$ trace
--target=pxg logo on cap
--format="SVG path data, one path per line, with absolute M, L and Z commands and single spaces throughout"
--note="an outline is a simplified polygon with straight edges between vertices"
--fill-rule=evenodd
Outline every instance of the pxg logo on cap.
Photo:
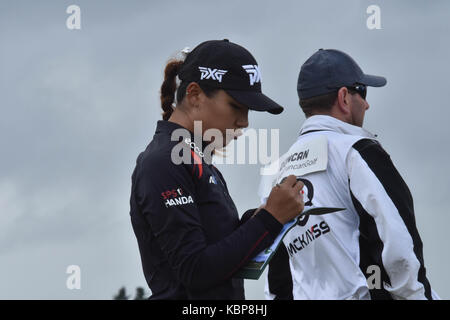
M 213 69 L 206 67 L 198 67 L 201 73 L 201 75 L 200 80 L 207 79 L 217 80 L 218 82 L 222 82 L 222 76 L 227 73 L 227 70 Z
M 261 82 L 261 73 L 260 73 L 258 65 L 243 65 L 244 70 L 249 74 L 250 80 L 250 84 L 252 87 L 255 83 L 260 82 Z
M 280 114 L 284 108 L 262 93 L 261 84 L 261 74 L 257 62 L 250 52 L 241 46 L 226 40 L 212 40 L 201 43 L 189 53 L 180 69 L 178 76 L 181 81 L 192 82 L 196 82 L 200 85 L 205 85 L 211 87 L 225 90 L 233 99 L 252 110 L 259 111 L 267 111 L 274 114 Z

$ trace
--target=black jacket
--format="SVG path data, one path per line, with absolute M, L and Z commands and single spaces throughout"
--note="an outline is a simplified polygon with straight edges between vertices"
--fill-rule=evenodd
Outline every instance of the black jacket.
M 244 299 L 243 279 L 233 279 L 232 275 L 251 258 L 270 245 L 283 227 L 271 214 L 264 210 L 244 223 L 240 222 L 237 210 L 228 192 L 226 184 L 218 169 L 201 157 L 204 145 L 198 150 L 181 139 L 171 142 L 171 133 L 182 126 L 168 121 L 158 121 L 155 135 L 145 151 L 138 156 L 135 169 L 132 176 L 132 188 L 130 201 L 132 225 L 138 242 L 145 278 L 152 292 L 151 299 Z M 189 160 L 177 165 L 172 161 L 171 154 L 174 147 L 190 153 Z M 245 217 L 250 216 L 255 209 L 246 211 Z M 193 142 L 193 134 L 186 130 Z

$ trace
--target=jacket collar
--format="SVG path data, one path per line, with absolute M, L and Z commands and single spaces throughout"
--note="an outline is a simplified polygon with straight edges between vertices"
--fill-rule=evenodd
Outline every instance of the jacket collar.
M 202 154 L 207 146 L 212 142 L 208 141 L 204 141 L 201 136 L 195 136 L 193 132 L 182 126 L 176 123 L 170 121 L 162 120 L 158 120 L 155 133 L 155 136 L 159 134 L 163 134 L 167 135 L 171 137 L 173 132 L 178 129 L 182 129 L 185 130 L 183 135 L 178 137 L 180 142 L 184 139 L 189 137 L 189 144 L 194 151 L 198 154 Z M 212 159 L 212 155 L 203 154 L 205 155 L 201 155 L 202 159 L 207 163 L 211 163 Z
M 308 118 L 306 120 L 303 124 L 299 133 L 299 135 L 305 134 L 310 131 L 331 131 L 351 135 L 361 136 L 373 139 L 376 139 L 377 136 L 366 130 L 360 127 L 352 125 L 335 118 L 331 116 L 325 115 L 316 115 Z
M 187 129 L 180 125 L 176 123 L 168 121 L 162 120 L 158 120 L 157 123 L 156 132 L 154 133 L 159 133 L 161 132 L 171 134 L 174 130 L 179 129 Z M 191 135 L 193 133 L 189 131 Z

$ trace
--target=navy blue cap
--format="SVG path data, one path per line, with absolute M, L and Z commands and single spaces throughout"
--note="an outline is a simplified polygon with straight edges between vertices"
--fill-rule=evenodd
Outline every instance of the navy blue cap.
M 283 111 L 283 107 L 262 93 L 261 82 L 261 74 L 256 60 L 248 50 L 241 46 L 225 39 L 223 40 L 211 40 L 203 42 L 193 49 L 187 56 L 179 71 L 178 76 L 182 81 L 197 82 L 197 83 L 224 90 L 237 101 L 252 110 L 259 111 L 267 111 L 273 114 L 278 114 Z
M 341 87 L 346 86 L 351 86 L 357 84 L 361 84 L 374 87 L 381 87 L 385 85 L 387 81 L 384 77 L 365 74 L 354 60 L 347 54 L 341 51 L 333 49 L 318 49 L 302 66 L 299 75 L 297 89 L 300 100 L 306 99 L 325 94 L 335 91 Z

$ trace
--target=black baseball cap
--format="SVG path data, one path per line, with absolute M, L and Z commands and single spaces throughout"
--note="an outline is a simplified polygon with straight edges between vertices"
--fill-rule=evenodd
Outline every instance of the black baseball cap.
M 201 43 L 190 52 L 188 53 L 184 62 L 180 69 L 178 76 L 181 81 L 194 82 L 216 88 L 225 90 L 228 94 L 238 102 L 255 111 L 267 111 L 273 114 L 280 114 L 284 108 L 262 93 L 261 86 L 261 75 L 256 61 L 250 52 L 241 46 L 224 39 L 225 40 L 212 40 Z
M 297 89 L 300 100 L 306 99 L 332 92 L 344 86 L 352 86 L 356 84 L 361 84 L 366 86 L 381 87 L 385 85 L 387 81 L 384 77 L 365 74 L 354 60 L 347 54 L 341 51 L 333 49 L 318 49 L 302 66 L 299 75 Z

